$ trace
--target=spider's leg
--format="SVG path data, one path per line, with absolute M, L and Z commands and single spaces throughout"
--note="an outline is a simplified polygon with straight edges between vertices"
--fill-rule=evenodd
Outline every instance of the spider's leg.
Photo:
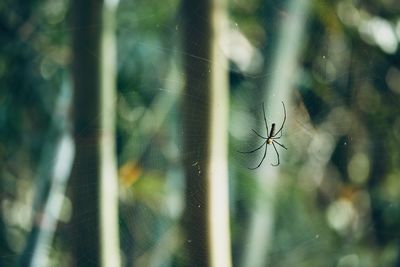
M 276 138 L 277 133 L 273 138 L 278 139 L 282 137 L 283 131 L 283 130 L 279 132 L 279 136 L 277 137 Z
M 267 131 L 267 135 L 269 132 L 269 131 L 266 118 L 264 106 L 264 103 L 262 103 L 263 115 L 264 120 L 266 129 Z
M 288 149 L 282 144 L 281 144 L 275 140 L 272 141 L 274 142 L 286 150 Z
M 272 144 L 274 148 L 277 155 L 277 162 L 278 160 L 277 164 L 270 164 L 273 166 L 278 166 L 280 163 L 279 153 L 278 152 L 274 143 L 274 141 Z
M 266 141 L 262 143 L 261 146 L 260 146 L 253 150 L 249 151 L 237 151 L 240 153 L 252 153 L 260 149 L 264 146 L 265 143 L 266 145 Z
M 267 139 L 268 138 L 264 137 L 257 132 L 253 129 L 251 130 L 258 136 L 263 139 Z
M 284 119 L 282 125 L 278 131 L 277 131 L 273 137 L 275 136 L 282 131 L 283 128 L 286 121 L 286 111 L 285 106 L 283 100 L 282 103 L 284 111 Z
M 268 145 L 266 143 L 265 148 L 264 154 L 259 164 L 254 168 L 250 168 L 248 169 L 254 170 L 260 167 L 264 160 L 266 156 L 267 152 Z

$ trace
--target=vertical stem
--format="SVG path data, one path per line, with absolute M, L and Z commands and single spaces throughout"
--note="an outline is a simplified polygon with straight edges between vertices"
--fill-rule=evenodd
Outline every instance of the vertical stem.
M 203 103 L 209 103 L 210 67 L 210 50 L 209 46 L 210 28 L 205 22 L 211 21 L 208 15 L 210 0 L 198 1 L 183 0 L 183 7 L 184 27 L 183 42 L 184 52 L 187 53 L 183 61 L 186 74 L 183 98 L 183 104 L 184 154 L 183 159 L 185 171 L 186 181 L 184 225 L 186 232 L 186 246 L 188 250 L 189 266 L 209 266 L 210 258 L 208 243 L 208 225 L 207 218 L 208 206 L 207 199 L 209 184 L 205 172 L 206 161 L 208 153 L 207 138 L 209 125 L 208 123 L 209 111 Z
M 101 43 L 101 61 L 100 110 L 101 127 L 100 136 L 100 166 L 101 170 L 100 183 L 100 226 L 102 265 L 107 267 L 110 266 L 120 266 L 119 242 L 118 205 L 118 184 L 116 154 L 115 133 L 116 121 L 116 89 L 115 85 L 116 79 L 116 51 L 115 28 L 115 14 L 118 1 L 104 1 Z
M 100 237 L 99 214 L 100 210 L 98 205 L 99 195 L 98 181 L 100 173 L 98 151 L 99 138 L 98 133 L 100 122 L 98 118 L 99 111 L 100 61 L 100 33 L 102 2 L 95 0 L 82 1 L 76 0 L 72 2 L 73 28 L 73 72 L 74 91 L 73 106 L 74 137 L 76 148 L 71 180 L 72 186 L 73 213 L 72 218 L 72 235 L 71 235 L 75 266 L 98 266 L 100 257 Z
M 76 147 L 76 155 L 72 172 L 72 194 L 73 198 L 72 239 L 76 266 L 119 266 L 118 215 L 117 180 L 115 153 L 115 61 L 114 8 L 103 4 L 103 1 L 95 0 L 82 1 L 76 0 L 72 2 L 73 22 L 73 64 L 74 86 L 74 103 L 73 107 L 74 119 L 74 135 Z
M 209 130 L 209 144 L 210 150 L 208 171 L 209 187 L 209 198 L 210 212 L 209 217 L 211 257 L 211 266 L 231 266 L 231 260 L 229 214 L 229 192 L 228 169 L 228 122 L 229 98 L 227 72 L 228 66 L 226 57 L 221 51 L 220 46 L 224 33 L 227 29 L 226 6 L 226 1 L 213 1 L 212 14 L 212 38 L 211 50 L 212 60 L 211 83 L 210 88 L 211 92 L 210 103 L 210 122 L 211 126 Z
M 219 41 L 226 26 L 225 9 L 225 2 L 216 0 L 199 1 L 183 0 L 184 30 L 184 51 L 186 56 L 183 61 L 186 74 L 185 89 L 183 103 L 184 153 L 184 164 L 186 176 L 186 206 L 184 221 L 187 237 L 187 245 L 190 261 L 190 266 L 231 266 L 229 223 L 228 192 L 227 149 L 228 96 L 227 83 L 227 64 L 226 59 L 219 50 Z

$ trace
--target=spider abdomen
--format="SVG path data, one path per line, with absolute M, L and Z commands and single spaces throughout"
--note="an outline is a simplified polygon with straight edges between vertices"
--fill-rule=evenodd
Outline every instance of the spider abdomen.
M 275 123 L 272 123 L 271 130 L 269 135 L 269 139 L 270 138 L 275 136 Z M 269 140 L 268 143 L 270 144 Z M 272 139 L 271 142 L 272 144 Z

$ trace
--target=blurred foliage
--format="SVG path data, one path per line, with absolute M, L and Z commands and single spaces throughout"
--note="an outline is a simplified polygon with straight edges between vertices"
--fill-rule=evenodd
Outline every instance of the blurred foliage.
M 375 1 L 332 0 L 314 1 L 309 18 L 304 47 L 289 117 L 290 121 L 284 137 L 289 149 L 283 157 L 281 181 L 276 202 L 275 225 L 272 250 L 268 252 L 271 266 L 399 266 L 400 262 L 400 66 L 399 42 L 400 38 L 400 4 L 395 0 Z M 121 246 L 125 262 L 142 266 L 183 266 L 185 261 L 181 249 L 187 241 L 180 236 L 179 222 L 182 206 L 183 176 L 180 164 L 181 138 L 178 98 L 182 75 L 179 69 L 181 21 L 179 15 L 179 0 L 164 1 L 121 1 L 118 11 L 118 100 L 118 155 L 121 184 Z M 40 159 L 64 73 L 69 72 L 70 34 L 73 30 L 69 25 L 69 0 L 30 1 L 1 1 L 0 6 L 0 164 L 1 168 L 0 189 L 0 266 L 13 266 L 21 252 L 32 223 L 30 217 L 35 186 L 41 178 L 36 176 Z M 257 188 L 243 158 L 237 155 L 236 148 L 256 143 L 248 130 L 255 125 L 260 101 L 256 98 L 260 83 L 268 77 L 259 65 L 249 72 L 231 57 L 231 95 L 230 158 L 232 238 L 234 265 L 238 267 L 242 252 L 246 247 L 246 229 L 250 210 L 256 196 Z M 254 53 L 263 59 L 270 40 L 270 33 L 278 30 L 277 20 L 289 16 L 278 1 L 247 1 L 231 0 L 230 4 L 231 28 L 246 40 L 248 46 L 239 46 L 241 53 Z M 61 222 L 52 251 L 54 266 L 68 263 L 68 228 Z M 227 53 L 221 46 L 221 53 Z
M 3 1 L 0 5 L 0 85 L 0 165 L 1 172 L 0 199 L 2 207 L 0 217 L 0 266 L 12 266 L 24 247 L 24 240 L 32 225 L 32 200 L 35 183 L 39 181 L 35 179 L 43 146 L 46 142 L 46 138 L 54 108 L 55 101 L 59 91 L 62 74 L 66 67 L 68 46 L 66 42 L 67 35 L 64 34 L 65 18 L 68 3 L 64 1 L 49 1 L 45 4 L 38 1 Z

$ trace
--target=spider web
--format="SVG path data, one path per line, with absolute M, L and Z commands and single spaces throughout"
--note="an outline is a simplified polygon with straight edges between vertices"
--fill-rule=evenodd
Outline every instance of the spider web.
M 120 241 L 124 264 L 139 266 L 173 266 L 177 263 L 184 264 L 185 260 L 181 251 L 190 240 L 184 240 L 179 224 L 183 206 L 184 179 L 180 160 L 182 156 L 182 128 L 179 122 L 179 98 L 182 94 L 183 73 L 176 61 L 177 57 L 194 55 L 183 55 L 181 48 L 175 48 L 176 39 L 165 41 L 167 36 L 178 36 L 181 25 L 173 19 L 173 9 L 169 7 L 155 11 L 150 9 L 151 3 L 140 6 L 121 2 L 118 32 L 119 43 L 127 45 L 119 47 L 119 59 L 120 77 L 118 83 L 119 94 L 116 100 L 118 105 L 119 158 L 121 183 L 120 204 Z M 322 174 L 311 173 L 325 169 L 313 169 L 320 159 L 325 156 L 324 168 L 334 168 L 330 161 L 340 146 L 346 152 L 358 136 L 349 134 L 360 129 L 353 115 L 345 104 L 345 92 L 328 93 L 349 82 L 349 68 L 339 68 L 338 64 L 348 65 L 346 49 L 331 49 L 328 45 L 330 40 L 310 45 L 309 50 L 317 51 L 315 58 L 321 59 L 313 61 L 310 72 L 305 66 L 303 71 L 324 86 L 315 94 L 314 84 L 303 81 L 298 82 L 293 103 L 286 103 L 288 120 L 283 130 L 282 144 L 288 147 L 287 151 L 277 148 L 281 157 L 282 173 L 276 201 L 263 196 L 267 201 L 275 201 L 276 208 L 274 212 L 275 224 L 271 242 L 275 246 L 268 252 L 271 266 L 323 266 L 329 257 L 334 262 L 354 262 L 354 247 L 337 248 L 338 238 L 317 201 L 320 193 L 317 188 L 323 180 Z M 231 84 L 230 94 L 229 165 L 231 184 L 231 203 L 234 261 L 237 265 L 246 246 L 246 230 L 250 209 L 255 202 L 257 189 L 253 180 L 254 174 L 246 167 L 257 165 L 262 156 L 263 149 L 251 155 L 236 153 L 258 147 L 262 141 L 250 131 L 262 122 L 262 101 L 258 97 L 261 85 L 272 73 L 255 74 L 233 64 L 229 69 Z M 52 254 L 54 266 L 61 266 L 65 256 L 58 256 L 58 249 L 63 250 L 66 236 L 62 224 L 59 229 Z M 270 145 L 264 164 L 276 162 L 276 153 Z M 269 125 L 276 122 L 279 127 L 283 117 L 271 118 L 266 114 Z M 132 13 L 137 16 L 134 27 L 129 26 L 132 22 L 128 18 Z M 358 79 L 366 82 L 374 77 L 358 75 Z M 89 214 L 81 223 L 89 223 L 95 219 Z M 79 190 L 85 195 L 85 188 L 96 185 L 84 184 Z M 241 32 L 241 21 L 232 23 Z M 371 62 L 365 61 L 365 71 L 372 66 Z M 158 18 L 162 14 L 174 22 Z M 79 259 L 82 264 L 88 263 L 88 259 Z M 358 52 L 367 56 L 368 50 Z M 203 103 L 204 109 L 208 109 L 208 103 Z M 346 238 L 339 232 L 340 239 Z M 227 52 L 221 46 L 221 53 Z M 199 101 L 194 95 L 192 101 Z M 199 167 L 193 162 L 194 169 Z M 266 132 L 259 133 L 266 136 Z

